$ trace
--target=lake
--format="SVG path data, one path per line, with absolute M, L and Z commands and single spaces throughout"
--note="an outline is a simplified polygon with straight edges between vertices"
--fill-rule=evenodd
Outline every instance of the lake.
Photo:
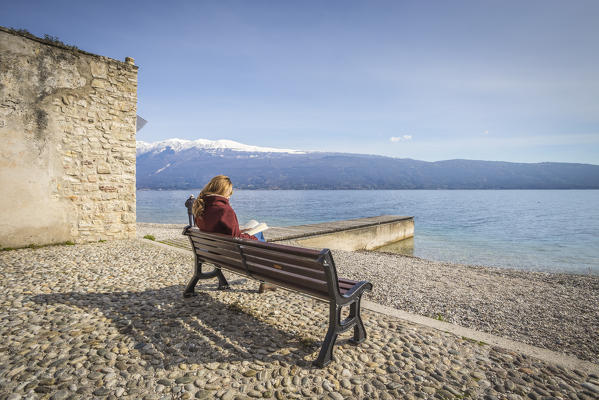
M 433 260 L 456 262 L 468 264 L 507 267 L 527 270 L 599 274 L 599 190 L 593 190 L 334 190 L 309 190 L 305 191 L 283 190 L 236 190 L 230 200 L 241 224 L 250 219 L 264 221 L 273 226 L 286 226 L 374 216 L 385 214 L 415 216 L 415 239 L 387 247 L 386 251 L 393 251 Z M 198 190 L 137 191 L 137 222 L 187 223 L 187 214 L 184 203 L 190 194 L 199 194 Z

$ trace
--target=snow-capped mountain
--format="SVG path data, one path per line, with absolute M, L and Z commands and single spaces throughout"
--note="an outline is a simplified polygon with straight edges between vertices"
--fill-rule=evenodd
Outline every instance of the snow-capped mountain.
M 222 150 L 228 150 L 240 152 L 263 153 L 276 153 L 299 154 L 305 154 L 305 152 L 296 150 L 265 147 L 254 146 L 244 144 L 230 140 L 211 140 L 205 139 L 189 140 L 174 138 L 151 143 L 141 141 L 137 141 L 137 156 L 150 152 L 159 153 L 169 148 L 176 152 L 192 149 L 217 151 Z
M 599 189 L 599 165 L 560 163 L 537 163 L 533 164 L 464 160 L 455 160 L 428 162 L 379 156 L 341 153 L 307 152 L 247 145 L 228 140 L 194 140 L 171 139 L 153 143 L 137 142 L 137 187 L 148 189 L 195 189 L 203 187 L 214 175 L 223 174 L 230 176 L 236 188 L 243 189 L 575 189 Z

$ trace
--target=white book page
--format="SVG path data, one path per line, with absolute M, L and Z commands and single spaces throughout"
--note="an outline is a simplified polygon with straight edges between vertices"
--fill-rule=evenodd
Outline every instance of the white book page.
M 266 223 L 261 223 L 256 226 L 244 232 L 250 235 L 254 235 L 255 234 L 266 230 L 269 229 L 269 228 Z

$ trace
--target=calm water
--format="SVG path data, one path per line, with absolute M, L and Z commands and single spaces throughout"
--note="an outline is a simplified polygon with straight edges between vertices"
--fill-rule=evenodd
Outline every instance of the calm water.
M 500 266 L 543 271 L 561 271 L 599 274 L 599 191 L 553 190 L 479 190 L 425 191 L 421 190 L 367 191 L 250 191 L 236 190 L 231 201 L 241 223 L 254 219 L 266 222 L 273 226 L 286 226 L 389 214 L 414 216 L 416 229 L 415 238 L 387 249 L 429 259 L 483 265 Z M 199 190 L 186 191 L 137 191 L 137 218 L 138 222 L 186 223 L 187 216 L 184 202 L 192 192 L 196 196 Z

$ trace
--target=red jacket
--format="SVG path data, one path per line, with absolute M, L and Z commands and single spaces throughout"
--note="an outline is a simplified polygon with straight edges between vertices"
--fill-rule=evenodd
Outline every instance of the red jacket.
M 212 233 L 219 233 L 247 239 L 257 240 L 257 237 L 241 233 L 236 215 L 227 198 L 222 196 L 206 196 L 204 199 L 204 210 L 201 218 L 196 218 L 195 223 L 201 231 Z

